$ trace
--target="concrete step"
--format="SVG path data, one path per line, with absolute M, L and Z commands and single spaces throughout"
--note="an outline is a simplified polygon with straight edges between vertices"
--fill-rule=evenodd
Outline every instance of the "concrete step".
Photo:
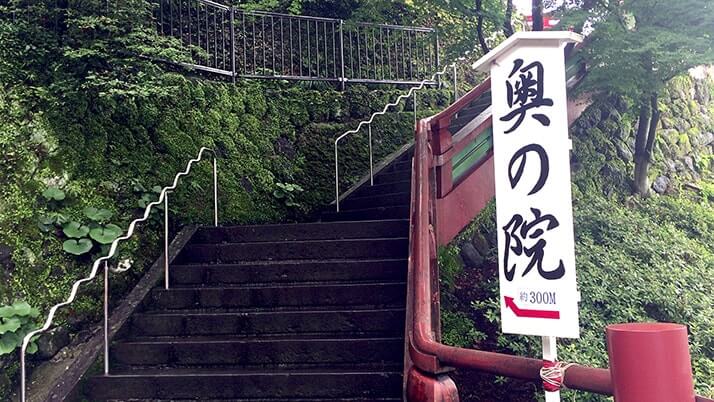
M 358 283 L 342 283 L 338 284 L 321 282 L 320 283 L 255 286 L 189 287 L 157 288 L 152 290 L 147 308 L 158 309 L 209 308 L 300 306 L 300 307 L 317 306 L 382 305 L 404 305 L 406 297 L 406 284 L 402 282 Z
M 92 401 L 143 399 L 157 400 L 166 399 L 220 399 L 237 400 L 249 398 L 290 399 L 288 400 L 320 398 L 331 400 L 342 398 L 399 398 L 402 391 L 402 372 L 392 372 L 361 370 L 333 370 L 328 367 L 322 370 L 252 371 L 197 369 L 182 370 L 170 369 L 148 370 L 144 372 L 133 371 L 125 373 L 119 372 L 90 378 L 86 387 Z
M 398 161 L 393 162 L 382 171 L 411 171 L 412 165 L 413 153 L 409 153 L 408 155 Z
M 403 181 L 407 181 L 411 180 L 411 170 L 400 170 L 398 171 L 383 171 L 377 174 L 374 178 L 375 184 L 385 184 Z
M 333 334 L 348 333 L 403 334 L 404 308 L 374 309 L 354 309 L 344 308 L 329 310 L 264 311 L 240 312 L 189 312 L 185 311 L 175 312 L 145 313 L 134 314 L 131 321 L 131 336 L 180 336 L 203 335 L 248 335 L 318 333 Z
M 323 213 L 322 217 L 322 221 L 349 221 L 379 219 L 383 218 L 387 219 L 404 218 L 409 218 L 409 205 L 400 206 L 378 207 L 361 209 L 341 210 L 338 214 L 338 212 Z
M 404 257 L 393 259 L 360 259 L 344 260 L 340 259 L 302 260 L 290 260 L 275 262 L 254 261 L 237 264 L 208 264 L 172 265 L 170 269 L 171 284 L 204 284 L 208 285 L 229 284 L 291 283 L 330 281 L 379 281 L 402 280 L 406 279 L 407 261 Z
M 367 363 L 380 364 L 387 362 L 400 363 L 403 358 L 403 337 L 390 337 L 388 338 L 345 338 L 253 339 L 232 339 L 176 338 L 169 340 L 149 340 L 120 342 L 112 346 L 111 355 L 113 364 L 139 366 L 153 365 L 206 366 L 220 365 L 243 366 L 275 366 L 289 364 L 363 364 Z
M 314 259 L 322 258 L 333 259 L 342 258 L 346 259 L 367 258 L 390 258 L 405 257 L 407 253 L 408 239 L 405 237 L 391 238 L 350 239 L 328 240 L 300 240 L 280 242 L 256 242 L 213 244 L 187 244 L 177 258 L 177 264 L 198 263 L 230 263 L 249 260 L 281 260 Z
M 384 184 L 376 184 L 373 186 L 371 186 L 367 183 L 363 185 L 352 194 L 352 196 L 359 197 L 375 196 L 379 195 L 396 193 L 405 192 L 410 193 L 411 183 L 409 180 L 405 180 L 396 182 Z
M 341 202 L 340 206 L 341 210 L 361 209 L 377 207 L 400 206 L 408 206 L 410 202 L 410 192 L 402 192 L 400 193 L 394 193 L 363 197 L 349 197 Z M 408 220 L 404 220 L 408 224 Z
M 365 221 L 359 222 L 309 223 L 270 225 L 260 225 L 217 227 L 204 227 L 198 230 L 191 240 L 191 244 L 226 243 L 255 242 L 274 242 L 294 240 L 364 239 L 371 238 L 399 237 L 408 231 L 408 220 L 380 220 L 369 222 Z
M 489 99 L 474 104 L 468 108 L 464 109 L 458 113 L 458 116 L 452 120 L 450 124 L 449 129 L 452 134 L 456 134 L 463 127 L 486 110 L 491 104 Z

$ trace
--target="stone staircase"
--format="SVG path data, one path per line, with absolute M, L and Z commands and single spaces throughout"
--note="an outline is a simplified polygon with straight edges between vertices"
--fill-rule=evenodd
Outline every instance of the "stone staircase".
M 204 228 L 196 232 L 171 267 L 171 288 L 156 287 L 111 345 L 111 374 L 90 377 L 84 387 L 84 393 L 91 401 L 179 401 L 184 400 L 281 401 L 402 401 L 409 201 L 411 157 L 407 154 L 393 162 L 375 177 L 375 186 L 363 185 L 342 202 L 342 212 L 326 211 L 318 223 Z

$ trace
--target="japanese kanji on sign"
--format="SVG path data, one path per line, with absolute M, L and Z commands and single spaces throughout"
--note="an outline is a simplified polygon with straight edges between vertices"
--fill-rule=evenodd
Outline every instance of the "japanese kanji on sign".
M 578 304 L 579 298 L 576 283 L 570 168 L 571 141 L 568 136 L 564 45 L 577 39 L 577 35 L 567 32 L 528 32 L 512 37 L 492 52 L 492 57 L 486 57 L 491 73 L 494 155 L 502 328 L 504 333 L 574 338 L 579 336 Z

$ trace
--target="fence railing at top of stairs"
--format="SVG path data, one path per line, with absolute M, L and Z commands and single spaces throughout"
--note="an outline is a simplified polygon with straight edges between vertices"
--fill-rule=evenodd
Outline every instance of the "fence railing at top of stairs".
M 26 402 L 27 395 L 27 378 L 26 355 L 28 346 L 33 338 L 49 329 L 59 308 L 69 305 L 75 300 L 81 284 L 90 282 L 97 276 L 100 266 L 103 266 L 104 274 L 104 307 L 103 311 L 104 317 L 103 321 L 104 339 L 104 371 L 107 375 L 109 371 L 109 346 L 108 331 L 109 261 L 114 257 L 120 242 L 130 239 L 134 235 L 137 224 L 148 220 L 153 208 L 163 204 L 164 216 L 163 222 L 164 230 L 164 254 L 163 258 L 164 272 L 164 288 L 169 289 L 169 232 L 168 219 L 169 209 L 168 196 L 170 192 L 176 190 L 181 177 L 188 175 L 191 171 L 194 164 L 203 160 L 205 154 L 212 154 L 213 211 L 213 225 L 218 227 L 218 208 L 217 157 L 215 151 L 202 146 L 199 151 L 197 157 L 188 161 L 185 170 L 176 174 L 171 185 L 162 188 L 157 199 L 146 206 L 141 217 L 134 220 L 130 223 L 127 232 L 113 241 L 107 254 L 95 260 L 89 275 L 73 283 L 69 297 L 64 301 L 51 307 L 44 325 L 40 328 L 28 333 L 23 339 L 20 355 L 21 371 L 21 402 Z M 117 270 L 114 272 L 123 272 L 123 270 Z
M 339 82 L 343 88 L 348 83 L 419 84 L 440 68 L 438 32 L 434 28 L 355 22 L 336 19 L 245 10 L 208 0 L 152 0 L 156 5 L 154 15 L 159 35 L 177 38 L 190 54 L 191 61 L 185 64 L 195 69 L 232 77 L 318 81 Z

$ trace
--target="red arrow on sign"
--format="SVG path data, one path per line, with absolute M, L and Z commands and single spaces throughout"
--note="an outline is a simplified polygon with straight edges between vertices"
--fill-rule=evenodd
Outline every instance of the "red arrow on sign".
M 516 316 L 521 317 L 532 318 L 555 319 L 560 319 L 560 312 L 558 311 L 538 310 L 522 309 L 517 306 L 514 301 L 513 297 L 504 296 L 506 307 L 512 310 Z

